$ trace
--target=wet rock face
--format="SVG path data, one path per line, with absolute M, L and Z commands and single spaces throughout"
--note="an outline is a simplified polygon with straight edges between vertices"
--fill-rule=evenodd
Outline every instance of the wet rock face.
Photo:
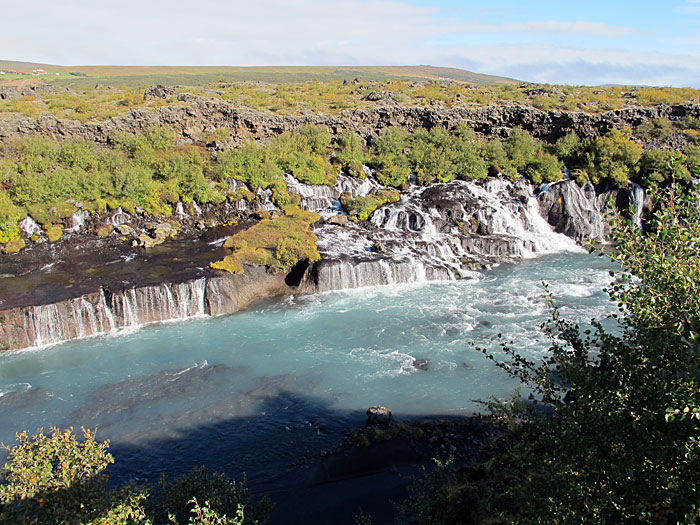
M 589 183 L 580 188 L 574 180 L 565 180 L 552 184 L 538 195 L 538 200 L 542 214 L 556 231 L 578 240 L 589 239 L 604 241 L 606 230 L 606 226 L 603 216 L 607 194 L 597 195 L 593 186 Z
M 208 315 L 216 316 L 233 313 L 260 299 L 288 293 L 292 290 L 284 283 L 284 275 L 271 273 L 260 267 L 249 267 L 241 275 L 218 274 L 177 283 L 165 282 L 150 286 L 112 289 L 101 287 L 96 291 L 73 298 L 42 305 L 0 309 L 0 350 L 39 346 L 132 328 L 145 324 Z

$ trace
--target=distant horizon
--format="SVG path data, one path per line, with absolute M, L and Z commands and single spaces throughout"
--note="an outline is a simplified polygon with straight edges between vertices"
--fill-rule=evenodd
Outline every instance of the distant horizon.
M 608 87 L 612 86 L 629 87 L 676 87 L 680 88 L 693 86 L 669 86 L 646 84 L 627 84 L 619 82 L 607 82 L 603 84 L 569 84 L 561 83 L 553 84 L 545 82 L 539 82 L 526 79 L 499 75 L 491 75 L 452 66 L 445 66 L 430 64 L 391 64 L 369 65 L 358 64 L 352 65 L 345 64 L 323 65 L 306 64 L 296 65 L 245 65 L 181 64 L 171 65 L 161 64 L 56 64 L 31 60 L 20 60 L 0 58 L 0 70 L 2 70 L 2 64 L 13 63 L 31 66 L 41 66 L 63 68 L 67 69 L 75 68 L 182 68 L 223 69 L 227 68 L 238 69 L 270 69 L 297 68 L 302 69 L 306 68 L 333 69 L 364 69 L 413 68 L 424 67 L 438 69 L 449 69 L 486 77 L 501 78 L 515 82 L 535 84 L 568 85 L 586 85 L 590 87 Z M 442 80 L 457 81 L 450 78 L 443 78 Z M 0 77 L 0 82 L 4 81 Z
M 494 0 L 486 6 L 472 0 L 301 0 L 292 4 L 281 0 L 264 0 L 255 4 L 239 1 L 203 0 L 196 5 L 181 0 L 142 2 L 126 0 L 118 5 L 95 5 L 84 0 L 69 0 L 59 6 L 43 0 L 32 3 L 13 3 L 3 8 L 6 24 L 0 37 L 0 47 L 6 55 L 41 64 L 110 65 L 129 67 L 364 67 L 392 64 L 428 64 L 537 83 L 580 85 L 638 85 L 700 88 L 700 0 L 671 0 L 665 3 L 648 0 L 614 2 L 591 0 L 585 4 L 567 5 L 548 0 L 525 6 L 515 0 Z

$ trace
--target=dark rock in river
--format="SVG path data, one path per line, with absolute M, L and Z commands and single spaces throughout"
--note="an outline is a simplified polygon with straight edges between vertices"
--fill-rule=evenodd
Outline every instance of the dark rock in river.
M 367 416 L 367 423 L 370 425 L 387 425 L 392 422 L 393 418 L 391 410 L 385 407 L 381 406 L 373 406 L 368 408 L 366 412 Z
M 417 358 L 419 359 L 414 359 L 412 363 L 412 366 L 418 370 L 423 371 L 428 371 L 430 368 L 430 363 L 429 359 L 425 358 Z

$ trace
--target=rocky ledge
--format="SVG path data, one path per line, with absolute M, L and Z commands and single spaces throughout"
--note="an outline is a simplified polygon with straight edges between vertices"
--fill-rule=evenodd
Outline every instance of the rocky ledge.
M 633 106 L 596 115 L 578 111 L 543 111 L 526 104 L 500 103 L 477 107 L 454 107 L 450 108 L 405 106 L 393 104 L 373 109 L 346 110 L 336 116 L 310 114 L 301 116 L 279 116 L 270 112 L 258 111 L 223 100 L 188 94 L 181 94 L 176 97 L 184 105 L 163 107 L 157 110 L 137 109 L 128 114 L 99 123 L 57 119 L 46 114 L 37 119 L 25 118 L 0 120 L 0 139 L 20 134 L 45 134 L 57 137 L 78 137 L 101 143 L 109 143 L 116 133 L 136 133 L 155 126 L 168 126 L 176 132 L 184 144 L 201 138 L 204 134 L 222 128 L 231 130 L 234 143 L 252 139 L 264 141 L 287 131 L 309 124 L 325 126 L 334 132 L 345 129 L 356 130 L 365 140 L 375 137 L 380 130 L 390 126 L 398 126 L 410 130 L 440 126 L 450 129 L 461 123 L 469 124 L 477 132 L 489 137 L 505 137 L 516 126 L 522 127 L 534 136 L 551 142 L 572 131 L 582 137 L 602 135 L 614 128 L 639 125 L 657 118 L 679 120 L 685 117 L 700 118 L 700 105 L 694 104 L 649 107 Z M 674 143 L 677 148 L 685 145 Z

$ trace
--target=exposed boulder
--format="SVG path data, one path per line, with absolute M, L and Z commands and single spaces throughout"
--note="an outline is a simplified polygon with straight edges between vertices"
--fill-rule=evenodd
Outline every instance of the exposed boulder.
M 428 371 L 430 368 L 430 360 L 426 358 L 418 358 L 413 360 L 412 365 L 412 366 L 418 370 L 423 371 Z
M 127 224 L 123 224 L 121 225 L 120 225 L 116 228 L 118 232 L 122 235 L 127 236 L 133 233 L 133 228 Z
M 348 224 L 349 219 L 347 215 L 336 215 L 329 217 L 326 222 L 333 225 L 344 226 Z
M 392 412 L 388 408 L 381 406 L 370 406 L 366 412 L 368 425 L 387 425 L 391 423 L 393 419 Z
M 144 100 L 155 99 L 166 99 L 172 96 L 176 96 L 177 94 L 176 90 L 172 87 L 167 87 L 162 85 L 158 85 L 147 88 L 144 93 Z

